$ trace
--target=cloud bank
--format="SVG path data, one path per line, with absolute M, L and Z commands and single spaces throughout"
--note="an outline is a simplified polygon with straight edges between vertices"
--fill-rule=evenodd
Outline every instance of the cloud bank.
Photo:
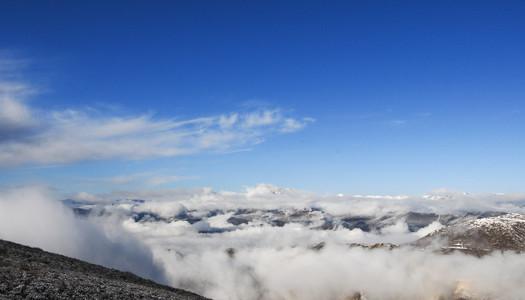
M 291 208 L 299 209 L 304 208 L 319 208 L 333 215 L 343 215 L 348 214 L 364 216 L 379 216 L 392 212 L 424 212 L 440 214 L 493 211 L 525 213 L 525 194 L 521 193 L 493 194 L 470 194 L 458 191 L 443 189 L 430 191 L 423 195 L 354 195 L 332 194 L 319 195 L 313 192 L 288 188 L 282 188 L 269 184 L 261 184 L 254 187 L 247 187 L 245 192 L 215 191 L 210 188 L 166 189 L 162 190 L 114 191 L 110 193 L 93 194 L 85 192 L 70 195 L 71 199 L 91 203 L 110 203 L 117 199 L 144 199 L 148 201 L 138 206 L 165 217 L 178 213 L 180 209 L 189 210 L 202 210 L 250 208 L 268 209 Z
M 348 247 L 350 243 L 411 242 L 443 226 L 436 221 L 416 231 L 411 231 L 403 220 L 369 232 L 356 228 L 335 227 L 331 229 L 319 229 L 325 210 L 335 215 L 381 215 L 385 213 L 409 211 L 459 213 L 473 208 L 511 212 L 523 212 L 525 198 L 523 194 L 504 195 L 500 194 L 472 195 L 446 190 L 434 191 L 422 196 L 371 196 L 319 195 L 306 191 L 285 189 L 270 185 L 260 185 L 239 193 L 213 190 L 206 188 L 146 191 L 117 191 L 107 194 L 78 193 L 72 197 L 76 208 L 92 210 L 90 216 L 76 217 L 45 190 L 38 188 L 23 188 L 2 192 L 0 196 L 0 237 L 131 271 L 150 278 L 159 278 L 174 286 L 184 288 L 215 299 L 346 299 L 358 292 L 370 299 L 449 299 L 460 296 L 487 299 L 519 299 L 525 292 L 525 261 L 523 255 L 512 253 L 496 253 L 480 258 L 461 254 L 441 255 L 411 247 L 370 250 L 358 247 Z M 267 213 L 299 220 L 276 226 L 263 221 Z M 240 210 L 256 216 L 252 219 L 234 224 L 229 220 Z M 301 222 L 303 208 L 309 208 L 308 222 Z M 315 248 L 321 242 L 325 247 Z
M 159 264 L 163 266 L 172 285 L 187 289 L 215 299 L 346 299 L 358 292 L 370 299 L 435 299 L 440 296 L 446 299 L 462 296 L 484 298 L 519 298 L 525 291 L 522 278 L 525 264 L 522 256 L 514 253 L 495 253 L 480 259 L 462 254 L 440 255 L 413 248 L 383 249 L 372 250 L 348 247 L 352 243 L 405 243 L 414 241 L 443 226 L 438 221 L 411 233 L 403 220 L 376 231 L 366 232 L 359 229 L 349 229 L 340 226 L 330 230 L 320 230 L 322 215 L 311 217 L 308 223 L 292 222 L 277 227 L 263 221 L 264 213 L 246 223 L 235 225 L 228 221 L 239 210 L 261 209 L 270 213 L 280 209 L 287 217 L 305 208 L 316 208 L 334 215 L 375 216 L 412 211 L 427 213 L 457 213 L 490 211 L 525 212 L 525 194 L 483 194 L 475 195 L 443 189 L 416 196 L 319 195 L 308 191 L 281 188 L 272 185 L 262 184 L 240 193 L 222 191 L 216 192 L 207 188 L 146 191 L 116 191 L 112 193 L 95 195 L 86 193 L 76 194 L 73 198 L 99 207 L 98 213 L 120 216 L 122 229 L 148 244 Z M 194 221 L 172 218 L 186 214 L 198 218 Z M 316 250 L 311 247 L 320 243 L 326 243 L 322 249 Z M 145 199 L 139 202 L 125 199 Z

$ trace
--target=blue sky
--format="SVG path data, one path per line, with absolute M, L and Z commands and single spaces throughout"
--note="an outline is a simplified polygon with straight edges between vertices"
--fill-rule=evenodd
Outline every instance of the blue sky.
M 79 191 L 100 192 L 131 189 L 159 189 L 200 186 L 235 191 L 262 183 L 326 193 L 377 194 L 415 194 L 443 187 L 468 192 L 522 192 L 525 175 L 525 2 L 516 1 L 158 1 L 0 1 L 0 181 L 3 186 L 46 184 L 65 194 Z

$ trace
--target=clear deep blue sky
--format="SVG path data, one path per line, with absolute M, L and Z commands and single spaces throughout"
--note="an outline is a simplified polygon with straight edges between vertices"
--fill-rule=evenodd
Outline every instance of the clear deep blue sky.
M 10 138 L 0 139 L 0 150 L 12 156 L 14 142 L 25 149 L 43 147 L 41 158 L 17 149 L 20 162 L 4 165 L 0 170 L 3 186 L 43 183 L 64 192 L 86 191 L 104 192 L 116 189 L 151 189 L 202 186 L 237 191 L 263 182 L 319 192 L 366 194 L 413 194 L 444 187 L 469 192 L 525 192 L 525 1 L 97 1 L 0 1 L 0 52 L 3 63 L 2 80 L 11 84 L 22 83 L 37 93 L 10 96 L 32 114 L 23 125 L 32 124 L 32 130 L 4 130 Z M 112 149 L 121 142 L 121 136 L 98 139 L 96 149 L 82 154 L 91 137 L 84 131 L 101 123 L 145 117 L 147 124 L 239 114 L 239 120 L 253 116 L 263 117 L 265 112 L 273 113 L 271 128 L 262 125 L 241 133 L 247 125 L 234 125 L 226 134 L 237 136 L 232 141 L 208 148 L 197 146 L 183 155 L 141 148 L 145 153 L 139 157 Z M 167 139 L 164 133 L 146 131 L 129 138 L 134 146 L 154 135 Z M 84 119 L 59 123 L 57 113 L 80 112 Z M 50 138 L 61 139 L 70 150 L 55 149 L 41 141 Z M 190 129 L 207 131 L 209 125 L 199 123 Z M 294 119 L 300 126 L 285 127 L 286 119 Z M 80 155 L 61 161 L 68 150 Z

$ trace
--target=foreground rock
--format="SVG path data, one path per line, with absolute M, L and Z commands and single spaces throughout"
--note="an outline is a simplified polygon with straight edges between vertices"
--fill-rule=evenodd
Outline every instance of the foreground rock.
M 143 279 L 133 274 L 106 268 L 63 256 L 46 252 L 40 249 L 24 246 L 10 242 L 0 240 L 0 298 L 5 299 L 178 299 L 182 300 L 191 299 L 208 299 L 186 291 L 157 284 L 152 281 Z

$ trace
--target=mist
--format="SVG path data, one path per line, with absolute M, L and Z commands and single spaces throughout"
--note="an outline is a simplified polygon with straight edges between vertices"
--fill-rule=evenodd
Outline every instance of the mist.
M 498 253 L 481 259 L 461 254 L 447 255 L 438 255 L 420 251 L 416 249 L 372 250 L 330 244 L 318 252 L 303 247 L 267 248 L 252 247 L 238 251 L 233 259 L 220 251 L 208 250 L 183 256 L 166 252 L 157 254 L 166 263 L 173 284 L 198 291 L 216 299 L 345 299 L 359 291 L 369 299 L 434 299 L 438 296 L 450 297 L 462 286 L 474 297 L 484 298 L 519 299 L 525 291 L 523 285 L 524 261 L 522 256 L 512 253 Z
M 69 196 L 81 209 L 90 210 L 89 216 L 78 216 L 59 201 L 57 195 L 42 187 L 26 187 L 4 191 L 0 195 L 0 238 L 71 256 L 118 269 L 125 270 L 215 299 L 346 299 L 359 292 L 365 299 L 433 299 L 437 297 L 452 298 L 458 294 L 478 298 L 518 299 L 525 293 L 525 261 L 522 255 L 511 252 L 494 252 L 481 258 L 459 253 L 444 255 L 410 246 L 373 249 L 351 246 L 355 243 L 366 244 L 384 243 L 403 244 L 412 242 L 443 226 L 438 220 L 411 232 L 402 218 L 379 229 L 367 231 L 336 226 L 328 230 L 319 229 L 325 217 L 351 214 L 357 216 L 378 216 L 414 211 L 444 214 L 473 211 L 523 212 L 525 197 L 520 194 L 505 195 L 499 194 L 474 195 L 446 190 L 436 191 L 420 196 L 384 196 L 320 195 L 307 191 L 284 189 L 270 185 L 260 185 L 239 193 L 224 191 L 216 192 L 208 188 L 144 191 L 117 191 L 107 194 L 89 194 L 84 192 Z M 266 217 L 277 210 L 286 218 L 301 210 L 310 212 L 309 219 L 272 226 Z M 250 220 L 233 224 L 231 219 L 239 209 L 255 209 Z M 174 216 L 189 216 L 186 221 Z
M 38 247 L 44 250 L 65 255 L 108 267 L 132 272 L 140 276 L 155 280 L 162 283 L 166 282 L 163 270 L 153 262 L 152 252 L 141 241 L 126 233 L 108 217 L 103 220 L 86 219 L 76 217 L 70 208 L 57 201 L 51 190 L 41 187 L 33 186 L 6 190 L 0 192 L 0 238 L 34 247 Z

